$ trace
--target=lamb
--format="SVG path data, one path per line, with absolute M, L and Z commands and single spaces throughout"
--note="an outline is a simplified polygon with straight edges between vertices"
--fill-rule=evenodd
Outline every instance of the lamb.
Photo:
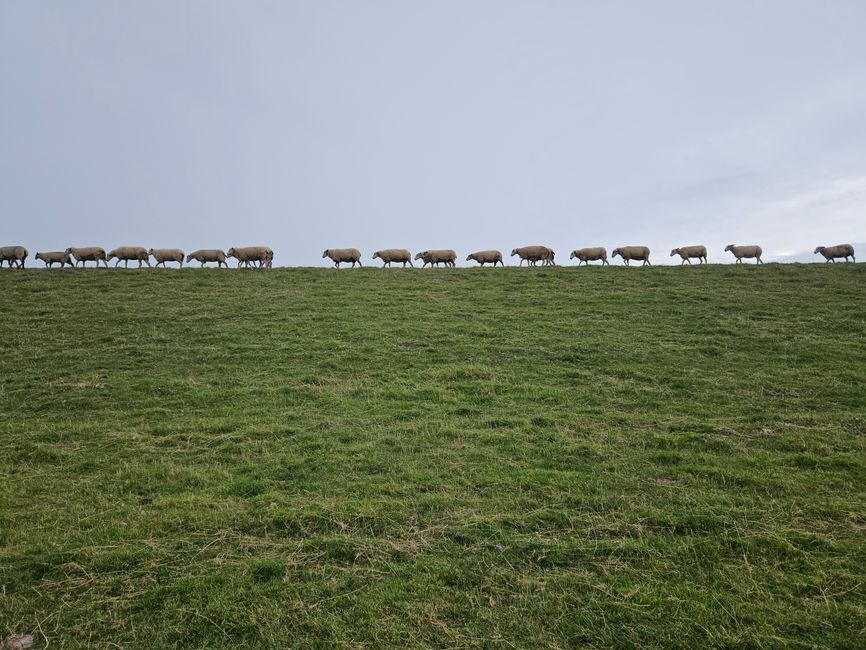
M 742 246 L 732 244 L 725 247 L 725 252 L 731 251 L 736 258 L 736 263 L 742 264 L 742 258 L 756 258 L 758 264 L 763 264 L 761 259 L 762 251 L 761 247 L 756 245 Z
M 228 266 L 225 253 L 221 250 L 217 249 L 200 249 L 191 253 L 186 256 L 186 262 L 188 263 L 193 260 L 199 261 L 203 268 L 207 262 L 217 262 L 219 268 L 224 265 L 228 268 Z
M 271 264 L 273 255 L 273 251 L 269 248 L 265 246 L 230 248 L 226 254 L 226 258 L 233 257 L 238 260 L 238 269 L 242 264 L 249 268 L 252 262 L 259 262 L 258 268 L 270 268 L 269 264 Z
M 57 251 L 55 252 L 37 252 L 35 258 L 43 261 L 49 269 L 55 263 L 60 263 L 62 269 L 66 263 L 74 267 L 74 263 L 70 260 L 70 256 L 67 252 Z
M 538 261 L 543 261 L 543 265 L 555 265 L 554 259 L 555 255 L 554 251 L 548 247 L 539 245 L 535 246 L 528 246 L 512 249 L 511 256 L 518 255 L 521 260 L 519 265 L 522 266 L 523 262 L 527 261 L 529 265 L 535 266 Z
M 115 269 L 119 266 L 120 261 L 124 261 L 125 268 L 128 268 L 128 260 L 138 261 L 138 268 L 141 268 L 142 262 L 146 263 L 149 268 L 151 267 L 149 260 L 148 250 L 143 247 L 119 247 L 112 250 L 106 259 L 110 260 L 116 258 Z
M 323 253 L 322 258 L 328 257 L 333 261 L 336 268 L 340 268 L 340 263 L 344 262 L 347 263 L 351 262 L 353 269 L 356 263 L 361 267 L 361 254 L 359 250 L 354 248 L 348 248 L 344 249 L 326 249 Z
M 445 249 L 447 250 L 434 250 L 424 251 L 417 254 L 414 259 L 417 260 L 421 259 L 423 262 L 422 268 L 429 263 L 431 266 L 438 266 L 439 263 L 444 263 L 446 267 L 455 267 L 456 258 L 457 256 L 455 251 Z
M 410 251 L 403 249 L 383 249 L 374 253 L 371 259 L 381 259 L 383 262 L 383 267 L 390 266 L 392 262 L 402 262 L 404 269 L 407 263 L 414 268 L 411 257 Z
M 642 260 L 643 262 L 642 266 L 647 265 L 652 266 L 649 259 L 650 255 L 650 249 L 645 246 L 627 246 L 615 248 L 612 252 L 612 257 L 616 257 L 619 255 L 624 261 L 627 266 L 630 266 L 630 260 Z
M 682 259 L 681 265 L 687 262 L 691 265 L 690 258 L 698 258 L 700 263 L 702 264 L 707 262 L 707 250 L 705 246 L 699 245 L 676 248 L 671 251 L 670 256 L 679 255 Z
M 844 257 L 845 261 L 847 262 L 850 255 L 852 262 L 856 262 L 853 245 L 847 244 L 842 244 L 840 245 L 826 247 L 824 246 L 819 246 L 814 250 L 814 254 L 822 254 L 825 258 L 826 262 L 835 262 L 835 259 Z
M 76 268 L 79 262 L 82 264 L 82 267 L 86 267 L 86 261 L 95 261 L 97 268 L 101 260 L 107 269 L 106 255 L 104 249 L 100 247 L 71 247 L 66 249 L 65 253 L 70 255 L 76 260 L 75 264 Z
M 570 260 L 575 258 L 579 259 L 578 267 L 582 262 L 588 266 L 589 261 L 602 260 L 602 266 L 609 265 L 607 258 L 607 251 L 605 247 L 593 247 L 591 248 L 583 248 L 574 250 L 570 256 Z
M 179 263 L 179 268 L 183 268 L 184 255 L 183 251 L 179 249 L 154 249 L 152 248 L 148 250 L 148 255 L 152 256 L 156 261 L 155 268 L 162 264 L 165 269 L 166 267 L 166 262 L 170 261 Z
M 0 266 L 1 268 L 4 261 L 7 261 L 10 269 L 13 268 L 13 263 L 17 263 L 15 268 L 23 269 L 28 253 L 27 249 L 22 246 L 7 246 L 5 247 L 0 247 Z
M 485 250 L 472 253 L 467 256 L 466 261 L 473 260 L 477 262 L 483 267 L 485 263 L 492 263 L 494 268 L 498 262 L 500 265 L 504 266 L 501 252 L 497 250 Z

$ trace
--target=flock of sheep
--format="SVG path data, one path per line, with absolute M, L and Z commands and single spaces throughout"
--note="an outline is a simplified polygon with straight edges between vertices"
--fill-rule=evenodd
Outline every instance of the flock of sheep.
M 115 268 L 123 261 L 126 268 L 129 261 L 137 262 L 140 269 L 143 263 L 150 267 L 150 256 L 155 260 L 155 267 L 174 261 L 182 268 L 184 262 L 198 261 L 203 267 L 207 262 L 228 267 L 227 258 L 236 258 L 238 267 L 268 269 L 272 267 L 273 251 L 265 246 L 230 248 L 227 252 L 217 249 L 201 249 L 187 255 L 180 249 L 147 249 L 143 247 L 118 247 L 106 254 L 102 247 L 68 248 L 64 251 L 36 252 L 35 259 L 42 260 L 49 269 L 55 264 L 84 267 L 88 261 L 93 261 L 98 268 L 100 261 L 108 268 L 108 261 L 116 259 Z M 372 259 L 381 259 L 384 267 L 396 262 L 414 267 L 413 260 L 423 262 L 422 267 L 444 265 L 448 267 L 456 266 L 457 254 L 452 250 L 431 250 L 420 252 L 413 257 L 407 249 L 386 249 L 374 252 Z M 525 260 L 528 265 L 555 265 L 555 251 L 547 246 L 526 246 L 513 249 L 510 256 L 519 256 L 521 266 Z M 338 269 L 343 262 L 361 266 L 361 252 L 356 248 L 326 249 L 321 258 L 330 258 Z M 854 250 L 850 243 L 833 246 L 818 246 L 813 254 L 821 254 L 828 263 L 840 259 L 855 261 Z M 621 257 L 628 266 L 633 259 L 649 266 L 650 249 L 645 246 L 626 246 L 613 249 L 611 257 Z M 10 268 L 23 269 L 29 252 L 22 246 L 0 247 L 0 269 L 5 261 Z M 569 259 L 578 259 L 578 265 L 598 260 L 604 265 L 609 264 L 606 247 L 593 247 L 574 250 Z M 708 262 L 706 246 L 686 246 L 673 249 L 669 256 L 678 255 L 684 264 L 696 258 L 701 264 Z M 762 248 L 756 245 L 740 246 L 731 244 L 724 249 L 734 255 L 737 263 L 753 258 L 761 265 Z M 465 259 L 481 264 L 504 265 L 502 252 L 496 250 L 486 250 L 469 254 Z

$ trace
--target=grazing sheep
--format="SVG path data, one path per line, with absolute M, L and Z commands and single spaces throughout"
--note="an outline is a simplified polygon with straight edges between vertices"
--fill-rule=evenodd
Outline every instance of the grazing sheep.
M 583 248 L 574 250 L 570 256 L 570 260 L 575 258 L 579 259 L 578 267 L 582 262 L 588 266 L 588 262 L 591 261 L 602 260 L 602 266 L 609 265 L 607 258 L 607 251 L 605 247 L 592 247 L 590 248 Z
M 17 263 L 15 268 L 23 269 L 28 252 L 26 248 L 22 246 L 8 246 L 4 247 L 0 247 L 0 268 L 5 260 L 8 262 L 9 268 L 13 268 L 13 263 Z
M 43 261 L 49 269 L 55 263 L 60 263 L 61 268 L 68 263 L 71 267 L 75 267 L 73 263 L 70 259 L 70 255 L 68 253 L 60 251 L 54 252 L 37 252 L 35 258 Z
M 644 265 L 651 265 L 649 258 L 650 256 L 650 249 L 645 246 L 627 246 L 615 248 L 612 252 L 612 257 L 616 257 L 619 255 L 624 261 L 627 266 L 630 266 L 630 260 L 642 260 Z
M 496 250 L 485 250 L 472 253 L 467 256 L 466 261 L 473 260 L 477 262 L 483 267 L 485 263 L 492 263 L 495 268 L 497 262 L 504 267 L 504 264 L 501 251 Z
M 528 246 L 512 249 L 511 256 L 519 255 L 520 259 L 520 267 L 525 260 L 530 265 L 535 266 L 538 261 L 543 261 L 543 265 L 555 265 L 555 252 L 549 247 L 537 245 L 538 246 Z
M 154 249 L 152 248 L 148 250 L 148 254 L 156 260 L 155 268 L 162 264 L 165 269 L 166 265 L 166 262 L 170 261 L 179 263 L 179 268 L 183 268 L 184 254 L 181 249 Z
M 383 249 L 374 253 L 371 259 L 381 259 L 383 262 L 383 267 L 390 266 L 392 262 L 402 262 L 404 269 L 407 263 L 414 268 L 411 257 L 410 251 L 403 249 Z
M 679 255 L 682 259 L 681 265 L 687 262 L 691 265 L 690 258 L 698 258 L 700 263 L 702 264 L 707 262 L 707 250 L 705 246 L 699 245 L 676 248 L 671 251 L 670 256 Z
M 240 268 L 242 264 L 249 268 L 253 262 L 258 262 L 258 268 L 270 268 L 268 265 L 272 262 L 273 252 L 271 249 L 265 246 L 255 246 L 253 247 L 232 247 L 226 253 L 227 258 L 233 257 L 238 260 L 237 268 Z
M 732 244 L 725 247 L 725 252 L 731 251 L 736 258 L 736 263 L 742 264 L 742 258 L 756 258 L 758 264 L 763 264 L 761 259 L 762 251 L 761 247 L 756 245 L 744 246 L 739 246 Z
M 70 255 L 76 260 L 75 264 L 76 268 L 79 262 L 86 268 L 86 261 L 95 261 L 97 268 L 101 260 L 107 269 L 106 255 L 104 249 L 100 247 L 69 247 L 65 252 Z
M 354 248 L 348 248 L 344 249 L 326 249 L 323 253 L 322 258 L 328 257 L 333 261 L 336 268 L 340 268 L 340 263 L 344 262 L 347 263 L 351 262 L 353 269 L 356 263 L 361 267 L 361 254 L 359 250 Z
M 420 259 L 423 260 L 422 268 L 426 266 L 428 263 L 432 266 L 438 266 L 439 263 L 444 263 L 446 267 L 455 267 L 456 258 L 457 256 L 455 251 L 451 250 L 431 250 L 418 253 L 414 258 L 416 261 Z
M 225 253 L 221 250 L 217 249 L 200 249 L 191 253 L 186 256 L 186 262 L 188 263 L 193 260 L 199 261 L 203 268 L 207 262 L 216 262 L 219 268 L 224 265 L 228 268 L 228 266 Z
M 825 258 L 826 262 L 835 262 L 836 258 L 844 258 L 847 263 L 849 255 L 851 258 L 852 262 L 856 262 L 853 245 L 848 244 L 843 244 L 839 245 L 826 247 L 824 246 L 817 246 L 813 254 L 822 254 Z
M 151 267 L 149 260 L 149 255 L 147 249 L 140 247 L 119 247 L 112 250 L 108 255 L 107 260 L 117 259 L 115 266 L 116 269 L 123 260 L 126 268 L 128 268 L 128 260 L 138 261 L 138 268 L 141 268 L 142 262 L 146 263 L 149 268 Z

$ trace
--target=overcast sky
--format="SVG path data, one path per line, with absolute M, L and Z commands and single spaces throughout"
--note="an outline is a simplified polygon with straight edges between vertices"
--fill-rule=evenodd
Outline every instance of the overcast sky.
M 540 243 L 554 247 L 561 262 L 575 246 L 647 244 L 660 264 L 675 245 L 707 244 L 711 261 L 729 261 L 726 243 L 761 244 L 767 259 L 811 259 L 815 244 L 866 243 L 866 7 L 864 0 L 583 2 L 576 0 L 311 0 L 307 2 L 116 2 L 1 0 L 0 10 L 0 245 L 23 244 L 33 252 L 82 245 L 202 248 L 265 244 L 274 248 L 278 265 L 320 265 L 323 248 L 355 246 L 367 261 L 378 248 L 455 248 L 462 260 L 469 251 Z

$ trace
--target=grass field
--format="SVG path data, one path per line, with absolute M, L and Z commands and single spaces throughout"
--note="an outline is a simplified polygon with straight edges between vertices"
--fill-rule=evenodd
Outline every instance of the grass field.
M 1 272 L 0 338 L 0 633 L 34 632 L 53 647 L 557 647 L 592 646 L 863 647 L 866 623 L 866 265 L 768 265 L 760 267 L 485 269 L 407 271 L 298 269 L 261 272 L 202 270 Z

